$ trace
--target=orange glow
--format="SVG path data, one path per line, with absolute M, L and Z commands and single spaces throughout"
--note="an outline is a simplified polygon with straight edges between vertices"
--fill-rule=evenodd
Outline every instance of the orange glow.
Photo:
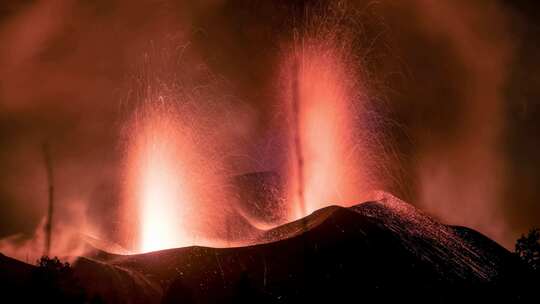
M 139 251 L 145 252 L 190 245 L 192 240 L 186 232 L 186 215 L 192 202 L 188 194 L 190 189 L 183 174 L 187 169 L 185 159 L 181 157 L 182 153 L 180 138 L 181 127 L 175 118 L 173 113 L 169 111 L 162 105 L 148 105 L 136 114 L 141 114 L 141 119 L 135 119 L 135 126 L 132 131 L 134 139 L 129 151 L 129 184 L 128 188 L 132 193 L 131 201 L 135 201 L 138 209 L 139 230 L 138 235 Z
M 359 136 L 358 113 L 364 101 L 352 69 L 348 67 L 346 57 L 330 47 L 310 43 L 295 55 L 298 68 L 287 77 L 291 83 L 293 77 L 297 77 L 298 129 L 303 165 L 303 177 L 305 209 L 301 210 L 298 196 L 298 166 L 295 160 L 294 149 L 290 149 L 289 164 L 289 196 L 294 207 L 291 211 L 296 219 L 329 204 L 350 205 L 359 202 L 366 190 L 366 177 L 362 165 L 362 147 Z M 292 103 L 295 93 L 291 91 L 287 99 Z M 288 67 L 293 66 L 289 61 Z
M 179 178 L 179 172 L 175 172 L 175 159 L 174 154 L 166 139 L 168 130 L 162 126 L 157 126 L 156 129 L 149 130 L 150 134 L 144 135 L 150 137 L 143 147 L 143 157 L 141 165 L 141 192 L 139 204 L 141 209 L 141 249 L 144 251 L 150 251 L 165 248 L 175 247 L 183 243 L 181 232 L 175 233 L 169 233 L 179 228 L 180 224 L 179 213 L 176 204 L 188 203 L 183 195 L 182 182 Z
M 128 129 L 128 140 L 123 203 L 124 207 L 125 239 L 135 251 L 144 252 L 195 245 L 217 247 L 230 246 L 229 239 L 234 231 L 226 220 L 235 197 L 228 192 L 226 176 L 222 164 L 220 142 L 225 138 L 216 127 L 220 118 L 212 115 L 224 113 L 205 108 L 193 98 L 189 99 L 179 94 L 170 94 L 170 96 L 158 96 L 148 99 L 133 112 Z

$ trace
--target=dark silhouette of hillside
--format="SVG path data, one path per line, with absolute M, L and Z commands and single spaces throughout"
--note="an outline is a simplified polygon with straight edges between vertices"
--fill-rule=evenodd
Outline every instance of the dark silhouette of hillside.
M 108 303 L 302 303 L 310 301 L 401 303 L 458 303 L 481 302 L 532 303 L 532 287 L 527 266 L 515 255 L 488 238 L 471 229 L 440 224 L 413 207 L 389 196 L 375 202 L 369 202 L 348 208 L 333 206 L 321 209 L 302 219 L 268 231 L 258 237 L 256 245 L 234 248 L 189 247 L 128 256 L 101 252 L 93 257 L 80 257 L 72 267 L 88 298 L 101 300 Z M 19 287 L 3 291 L 4 294 L 24 295 L 21 291 L 30 286 L 25 274 L 31 266 L 2 256 L 0 267 L 3 287 L 7 277 L 18 277 Z

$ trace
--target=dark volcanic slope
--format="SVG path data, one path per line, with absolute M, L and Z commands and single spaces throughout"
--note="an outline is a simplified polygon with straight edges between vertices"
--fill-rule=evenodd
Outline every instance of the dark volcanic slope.
M 25 283 L 30 280 L 31 274 L 34 267 L 30 265 L 11 258 L 4 255 L 0 253 L 0 289 L 2 288 L 6 290 L 12 289 L 17 290 L 23 288 Z
M 519 261 L 508 251 L 479 233 L 469 229 L 442 225 L 411 206 L 387 195 L 378 202 L 369 202 L 349 208 L 332 206 L 320 210 L 301 220 L 284 225 L 266 232 L 258 240 L 261 244 L 246 247 L 218 249 L 199 247 L 190 247 L 129 256 L 101 254 L 101 261 L 81 257 L 75 265 L 75 269 L 89 293 L 111 302 L 124 302 L 207 303 L 248 301 L 252 303 L 296 303 L 310 301 L 375 302 L 397 302 L 446 303 L 496 300 L 514 302 L 526 299 L 525 270 Z

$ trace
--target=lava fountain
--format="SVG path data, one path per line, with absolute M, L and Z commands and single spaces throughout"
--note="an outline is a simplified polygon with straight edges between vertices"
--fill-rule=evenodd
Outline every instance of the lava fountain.
M 291 210 L 293 217 L 298 218 L 330 204 L 349 205 L 359 202 L 368 189 L 368 164 L 359 155 L 366 155 L 361 138 L 360 113 L 365 103 L 365 97 L 353 67 L 355 64 L 335 39 L 314 39 L 306 38 L 301 43 L 295 42 L 290 55 L 283 63 L 283 82 L 286 86 L 284 98 L 289 119 L 289 152 L 287 173 L 288 179 L 288 197 L 293 206 Z
M 128 244 L 139 252 L 144 252 L 195 245 L 218 247 L 229 246 L 240 237 L 245 237 L 239 231 L 238 224 L 230 218 L 234 216 L 235 196 L 231 194 L 227 182 L 229 177 L 223 158 L 226 153 L 225 143 L 231 138 L 226 135 L 226 122 L 222 117 L 226 111 L 218 107 L 214 101 L 217 94 L 209 87 L 205 90 L 186 89 L 187 85 L 181 86 L 172 80 L 172 84 L 158 79 L 156 85 L 142 88 L 141 100 L 133 111 L 127 125 L 124 194 L 123 200 L 124 234 Z
M 132 129 L 133 140 L 130 144 L 128 162 L 128 190 L 132 196 L 129 200 L 136 202 L 135 206 L 138 211 L 138 224 L 139 230 L 137 234 L 140 251 L 144 252 L 187 245 L 191 243 L 191 239 L 185 231 L 186 225 L 185 218 L 189 208 L 192 203 L 189 186 L 183 173 L 187 171 L 188 167 L 185 161 L 189 151 L 182 151 L 182 127 L 179 123 L 174 111 L 166 106 L 161 96 L 157 102 L 149 102 L 136 111 Z

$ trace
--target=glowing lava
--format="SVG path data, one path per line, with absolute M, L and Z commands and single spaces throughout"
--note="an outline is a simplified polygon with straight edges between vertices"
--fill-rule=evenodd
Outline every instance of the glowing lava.
M 176 246 L 183 241 L 180 237 L 181 233 L 175 234 L 169 232 L 179 228 L 180 224 L 179 222 L 177 204 L 186 203 L 186 198 L 182 196 L 182 187 L 178 172 L 174 172 L 176 168 L 174 154 L 166 138 L 167 134 L 167 130 L 161 126 L 156 126 L 158 127 L 149 131 L 147 142 L 142 146 L 144 156 L 140 165 L 141 175 L 141 190 L 139 206 L 141 210 L 142 217 L 141 222 L 141 249 L 147 251 Z
M 341 51 L 328 44 L 311 40 L 302 44 L 302 48 L 296 51 L 286 62 L 285 66 L 287 83 L 291 83 L 290 90 L 285 97 L 289 105 L 291 121 L 289 138 L 297 138 L 290 141 L 288 174 L 289 188 L 288 197 L 295 207 L 291 210 L 296 219 L 329 204 L 349 205 L 359 202 L 366 190 L 365 167 L 360 156 L 362 152 L 358 120 L 358 113 L 364 101 L 352 65 Z M 303 191 L 303 203 L 301 197 Z
M 218 118 L 225 111 L 217 111 L 211 104 L 200 101 L 212 100 L 210 96 L 186 96 L 175 90 L 168 91 L 166 95 L 155 94 L 163 88 L 159 87 L 144 94 L 149 95 L 132 114 L 127 130 L 127 152 L 123 203 L 124 207 L 125 238 L 130 247 L 139 252 L 144 252 L 196 245 L 216 247 L 228 246 L 230 238 L 237 235 L 232 221 L 228 219 L 235 199 L 229 192 L 222 157 L 224 153 L 222 142 L 225 137 L 216 125 L 224 126 Z
M 186 154 L 181 148 L 181 127 L 177 121 L 174 112 L 159 104 L 155 105 L 151 104 L 142 108 L 137 114 L 132 132 L 135 136 L 129 151 L 129 171 L 128 188 L 132 196 L 130 200 L 135 201 L 138 209 L 139 230 L 138 234 L 139 250 L 144 252 L 189 245 L 192 239 L 185 233 L 187 224 L 185 220 L 189 207 L 192 202 L 189 195 L 189 185 L 185 182 L 185 178 L 182 174 L 186 171 L 186 157 L 179 157 Z

